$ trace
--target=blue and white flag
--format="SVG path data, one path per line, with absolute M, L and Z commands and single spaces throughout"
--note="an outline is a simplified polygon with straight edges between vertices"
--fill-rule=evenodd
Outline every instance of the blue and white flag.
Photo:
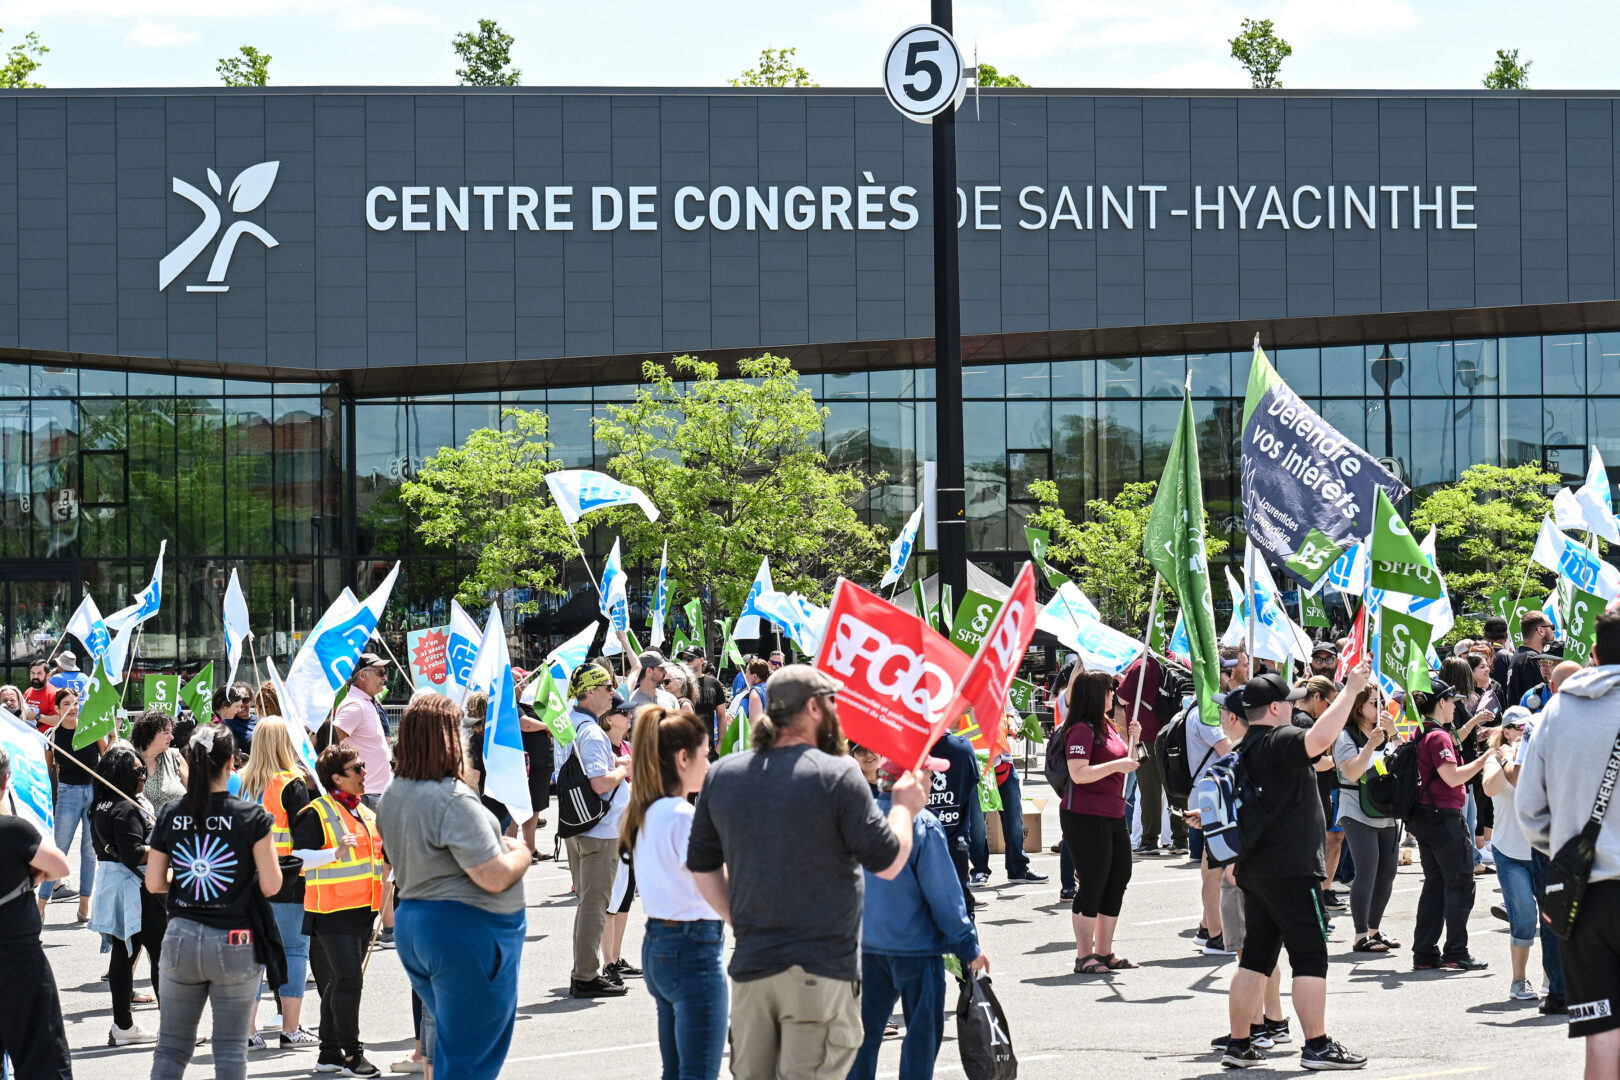
M 111 682 L 117 684 L 122 681 L 133 635 L 140 624 L 157 614 L 161 604 L 162 590 L 162 572 L 166 540 L 160 542 L 160 548 L 149 584 L 137 595 L 135 603 L 117 611 L 105 618 L 104 623 L 107 629 L 115 633 L 107 650 L 104 665 Z
M 573 671 L 585 662 L 601 625 L 593 621 L 578 633 L 550 653 L 542 663 L 549 668 L 558 687 L 566 690 Z M 541 680 L 531 678 L 525 689 L 523 700 L 525 704 L 533 704 Z
M 1246 602 L 1254 604 L 1253 627 L 1253 656 L 1278 661 L 1309 662 L 1311 643 L 1309 638 L 1288 616 L 1263 557 L 1250 547 L 1246 552 L 1246 575 L 1249 588 Z
M 1345 551 L 1331 567 L 1322 580 L 1332 585 L 1342 593 L 1359 596 L 1365 594 L 1370 578 L 1370 566 L 1365 543 L 1358 542 Z M 1316 585 L 1319 591 L 1321 582 Z
M 1244 644 L 1246 640 L 1246 614 L 1244 598 L 1246 590 L 1240 588 L 1228 564 L 1223 566 L 1233 609 L 1227 628 L 1220 638 L 1220 645 L 1227 647 L 1235 647 Z
M 471 674 L 484 633 L 454 598 L 451 602 L 450 619 L 446 652 L 446 678 L 445 691 L 448 696 L 453 691 L 458 699 L 464 700 L 469 688 Z
M 656 521 L 661 514 L 648 496 L 637 487 L 620 482 L 605 474 L 589 470 L 562 470 L 546 474 L 546 483 L 564 518 L 571 525 L 577 523 L 584 514 L 600 509 L 633 504 L 641 507 L 650 521 Z
M 1584 591 L 1611 600 L 1620 595 L 1620 571 L 1581 544 L 1563 534 L 1556 526 L 1552 517 L 1546 516 L 1543 521 L 1532 555 L 1534 561 L 1568 579 Z
M 814 604 L 798 593 L 786 594 L 771 590 L 763 592 L 751 601 L 754 609 L 764 618 L 778 626 L 805 652 L 812 655 L 819 653 L 825 633 L 829 609 Z
M 223 685 L 233 684 L 242 654 L 243 639 L 253 637 L 250 627 L 250 618 L 244 595 L 239 582 L 238 571 L 233 568 L 224 598 L 222 613 L 229 674 Z
M 524 821 L 534 812 L 529 791 L 527 758 L 522 741 L 521 716 L 516 698 L 515 679 L 498 604 L 491 607 L 471 679 L 472 689 L 489 694 L 484 733 L 484 788 L 489 797 L 505 805 L 515 820 Z
M 309 727 L 302 718 L 293 713 L 288 692 L 272 657 L 267 655 L 266 662 L 270 682 L 282 709 L 282 718 L 286 723 L 288 733 L 311 776 L 319 782 L 319 774 L 316 767 L 317 756 L 309 736 Z
M 95 602 L 87 592 L 66 626 L 66 630 L 83 644 L 93 660 L 104 660 L 111 646 L 111 636 Z
M 880 588 L 897 582 L 903 576 L 914 548 L 921 523 L 924 507 L 919 504 L 899 534 L 890 545 L 890 565 L 880 583 Z
M 1087 670 L 1102 670 L 1118 676 L 1144 651 L 1143 643 L 1084 613 L 1080 613 L 1073 619 L 1054 620 L 1048 629 L 1063 645 L 1079 654 Z M 1187 648 L 1183 629 L 1183 648 Z M 1038 619 L 1037 628 L 1042 628 Z
M 348 588 L 326 611 L 292 661 L 285 682 L 287 696 L 283 698 L 283 708 L 292 708 L 310 730 L 316 730 L 324 723 L 337 695 L 352 674 L 359 657 L 377 628 L 399 573 L 400 565 L 397 561 L 385 580 L 362 602 Z
M 1178 611 L 1177 619 L 1167 649 L 1170 655 L 1179 657 L 1190 662 L 1191 652 L 1190 638 L 1186 626 L 1184 615 Z
M 668 543 L 666 539 L 663 547 L 650 630 L 650 641 L 655 646 L 661 646 L 665 638 L 665 623 L 667 612 L 668 593 L 667 576 L 667 549 Z
M 1083 632 L 1087 622 L 1100 620 L 1100 613 L 1096 607 L 1072 581 L 1064 581 L 1056 590 L 1053 599 L 1042 608 L 1037 617 L 1037 629 L 1047 631 L 1066 643 L 1064 633 L 1073 634 Z
M 1593 446 L 1585 483 L 1574 492 L 1575 499 L 1584 512 L 1588 528 L 1596 535 L 1613 543 L 1620 544 L 1620 524 L 1617 524 L 1613 510 L 1610 484 L 1600 451 Z
M 755 605 L 758 598 L 766 592 L 775 592 L 767 556 L 762 561 L 753 583 L 745 600 L 733 631 L 733 639 L 751 639 L 760 637 L 760 611 Z
M 1547 594 L 1543 604 L 1541 610 L 1549 619 L 1555 640 L 1563 640 L 1565 636 L 1564 626 L 1560 611 L 1562 606 L 1559 596 L 1559 590 L 1556 588 Z
M 599 612 L 610 621 L 610 630 L 628 632 L 629 626 L 627 579 L 620 562 L 620 543 L 617 537 L 603 570 L 600 583 Z
M 6 811 L 31 822 L 40 830 L 42 838 L 51 838 L 54 833 L 54 816 L 51 783 L 46 761 L 45 741 L 34 728 L 5 708 L 0 706 L 0 746 L 10 759 L 10 778 L 5 794 Z

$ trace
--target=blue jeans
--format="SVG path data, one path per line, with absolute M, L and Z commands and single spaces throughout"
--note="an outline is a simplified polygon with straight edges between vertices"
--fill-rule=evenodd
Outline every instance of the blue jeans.
M 284 999 L 300 999 L 305 995 L 310 947 L 310 940 L 303 932 L 305 909 L 303 903 L 271 903 L 271 907 L 281 936 L 286 956 L 288 974 L 286 983 L 279 988 L 279 996 Z
M 1189 858 L 1193 861 L 1201 863 L 1204 846 L 1202 831 L 1199 827 L 1188 826 L 1188 842 Z
M 65 853 L 71 849 L 75 832 L 79 832 L 80 844 L 80 879 L 78 887 L 82 897 L 88 898 L 93 894 L 97 861 L 90 826 L 90 811 L 95 799 L 94 784 L 59 783 L 54 810 L 54 840 L 57 847 Z M 42 899 L 49 900 L 56 883 L 47 881 L 39 885 L 38 894 Z
M 656 1005 L 663 1080 L 712 1080 L 719 1076 L 728 1033 L 728 986 L 722 963 L 723 923 L 712 920 L 673 923 L 667 920 L 648 919 L 642 950 L 644 982 Z
M 1060 883 L 1060 890 L 1069 891 L 1077 888 L 1077 882 L 1075 866 L 1067 842 L 1060 842 L 1060 867 L 1059 871 Z
M 905 956 L 862 951 L 861 1005 L 864 1039 L 847 1080 L 874 1080 L 885 1027 L 897 1000 L 902 1006 L 906 1028 L 901 1050 L 898 1080 L 928 1080 L 935 1074 L 935 1063 L 943 1039 L 944 967 L 941 956 Z
M 1548 993 L 1562 997 L 1565 991 L 1561 953 L 1561 942 L 1543 921 L 1538 928 L 1542 949 L 1542 966 L 1548 982 Z M 1544 893 L 1550 858 L 1539 851 L 1532 850 L 1532 885 L 1538 905 Z
M 1501 888 L 1510 928 L 1510 944 L 1516 947 L 1527 948 L 1534 942 L 1537 933 L 1538 911 L 1533 881 L 1534 873 L 1530 860 L 1519 860 L 1505 855 L 1493 846 L 1498 882 Z
M 501 1072 L 515 1026 L 519 968 L 526 927 L 525 913 L 496 914 L 461 902 L 408 900 L 400 903 L 396 920 L 396 950 L 424 1009 L 434 1017 L 436 1029 L 435 1074 L 464 1080 L 495 1080 Z
M 1004 805 L 1000 813 L 1005 845 L 1005 865 L 1009 877 L 1018 878 L 1029 870 L 1029 860 L 1024 850 L 1022 797 L 1017 768 L 1009 768 L 1008 778 L 997 785 Z M 989 854 L 985 818 L 975 795 L 970 801 L 970 851 L 973 873 L 989 875 Z
M 1482 850 L 1477 846 L 1475 839 L 1477 824 L 1477 807 L 1473 790 L 1470 785 L 1467 789 L 1467 800 L 1465 804 L 1464 812 L 1473 865 L 1479 866 L 1484 862 Z

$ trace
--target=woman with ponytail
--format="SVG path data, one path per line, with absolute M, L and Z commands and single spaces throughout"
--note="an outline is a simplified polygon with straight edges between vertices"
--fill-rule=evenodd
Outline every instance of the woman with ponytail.
M 727 1035 L 727 984 L 721 961 L 724 912 L 717 912 L 702 896 L 686 863 L 694 812 L 689 797 L 699 792 L 709 767 L 707 726 L 689 710 L 646 706 L 638 714 L 632 739 L 630 800 L 622 818 L 619 845 L 620 857 L 632 860 L 648 922 L 643 944 L 644 981 L 656 1004 L 664 1080 L 710 1080 L 718 1076 Z
M 227 728 L 209 725 L 197 728 L 184 752 L 188 771 L 186 795 L 163 808 L 151 837 L 145 884 L 151 894 L 167 894 L 168 922 L 159 961 L 162 1007 L 151 1080 L 181 1080 L 193 1054 L 203 1005 L 211 1004 L 214 1019 L 213 1052 L 217 1079 L 242 1080 L 246 1074 L 247 1037 L 262 966 L 269 966 L 272 983 L 284 981 L 286 965 L 273 918 L 264 899 L 278 892 L 283 881 L 272 837 L 272 817 L 262 807 L 229 794 L 228 785 L 234 771 L 235 739 Z

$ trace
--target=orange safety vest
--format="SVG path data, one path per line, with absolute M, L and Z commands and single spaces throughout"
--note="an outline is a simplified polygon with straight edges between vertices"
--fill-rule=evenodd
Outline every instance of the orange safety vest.
M 323 827 L 324 847 L 337 848 L 339 837 L 346 833 L 355 834 L 357 845 L 326 866 L 305 869 L 305 909 L 315 913 L 330 913 L 354 909 L 379 909 L 382 901 L 384 870 L 380 837 L 373 812 L 363 804 L 357 807 L 357 815 L 352 815 L 331 797 L 324 795 L 313 800 L 309 807 L 319 815 Z
M 300 778 L 295 772 L 283 771 L 273 775 L 260 799 L 261 805 L 271 814 L 273 822 L 271 833 L 276 853 L 280 857 L 289 857 L 293 849 L 291 825 L 283 805 L 282 795 L 287 783 Z

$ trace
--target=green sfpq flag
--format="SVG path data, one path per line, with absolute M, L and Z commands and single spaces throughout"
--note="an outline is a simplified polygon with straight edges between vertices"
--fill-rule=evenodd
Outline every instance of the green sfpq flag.
M 744 664 L 743 658 L 732 634 L 732 620 L 716 620 L 721 630 L 721 635 L 723 643 L 721 653 L 721 662 L 728 660 L 740 667 Z
M 988 751 L 976 751 L 979 767 L 979 781 L 977 785 L 981 809 L 987 813 L 1001 811 L 1004 806 L 996 780 L 994 767 L 990 764 Z
M 691 630 L 690 643 L 701 651 L 706 651 L 705 625 L 702 616 L 700 600 L 694 599 L 685 604 L 684 608 Z
M 949 640 L 967 655 L 972 656 L 978 652 L 996 616 L 1004 605 L 1001 601 L 969 589 L 950 629 Z
M 1031 742 L 1044 742 L 1046 737 L 1038 717 L 1035 712 L 1030 712 L 1025 718 L 1019 733 L 1023 738 Z
M 1421 727 L 1422 719 L 1417 707 L 1415 699 L 1416 692 L 1425 692 L 1433 688 L 1428 676 L 1425 657 L 1419 656 L 1413 659 L 1405 675 L 1406 691 L 1404 704 L 1406 716 L 1414 730 Z
M 1051 567 L 1046 560 L 1046 556 L 1050 541 L 1049 531 L 1026 526 L 1024 530 L 1031 554 L 1037 568 L 1053 589 L 1057 588 L 1069 580 L 1067 576 Z
M 1330 625 L 1324 601 L 1319 595 L 1303 594 L 1302 605 L 1302 625 L 1306 627 L 1326 627 Z
M 1145 531 L 1144 555 L 1179 601 L 1185 615 L 1196 693 L 1202 717 L 1216 716 L 1213 698 L 1219 686 L 1220 661 L 1205 543 L 1201 476 L 1190 389 L 1185 390 L 1180 416 Z
M 942 581 L 939 584 L 939 602 L 936 627 L 941 633 L 945 633 L 953 624 L 956 609 L 951 587 Z
M 576 736 L 575 727 L 569 722 L 566 698 L 548 666 L 536 677 L 539 681 L 533 706 L 536 714 L 551 732 L 558 746 L 568 746 Z
M 1376 588 L 1429 599 L 1440 599 L 1442 595 L 1441 583 L 1438 575 L 1383 490 L 1377 489 L 1374 525 L 1369 552 L 1371 564 L 1371 585 Z
M 1027 681 L 1015 678 L 1009 690 L 1009 698 L 1015 710 L 1021 714 L 1027 714 L 1036 710 L 1036 703 L 1037 689 L 1034 684 Z
M 1168 631 L 1165 623 L 1166 605 L 1161 595 L 1150 613 L 1149 621 L 1147 646 L 1148 650 L 1161 656 L 1165 655 L 1166 646 L 1168 639 Z
M 1413 688 L 1408 681 L 1414 657 L 1419 661 L 1418 668 L 1426 674 L 1426 656 L 1434 628 L 1424 621 L 1392 610 L 1386 606 L 1379 609 L 1379 668 L 1383 674 L 1409 690 Z
M 112 736 L 116 733 L 120 694 L 109 678 L 99 659 L 93 668 L 85 694 L 80 706 L 79 716 L 72 741 L 72 749 L 78 750 L 102 738 Z M 87 778 L 79 777 L 67 782 L 82 783 Z
M 212 714 L 212 700 L 214 689 L 214 665 L 211 660 L 187 683 L 180 689 L 180 699 L 200 723 L 205 722 Z
M 143 688 L 145 709 L 160 711 L 172 716 L 178 715 L 180 679 L 177 675 L 154 674 L 145 676 Z
M 1583 664 L 1590 663 L 1596 630 L 1596 619 L 1604 611 L 1607 601 L 1596 595 L 1581 590 L 1568 579 L 1561 577 L 1559 583 L 1560 604 L 1566 638 L 1565 657 Z
M 675 627 L 672 631 L 672 646 L 674 654 L 677 657 L 691 645 L 691 641 L 683 631 Z
M 627 634 L 630 644 L 632 652 L 636 658 L 638 657 L 645 651 L 637 636 L 633 630 L 629 630 Z

